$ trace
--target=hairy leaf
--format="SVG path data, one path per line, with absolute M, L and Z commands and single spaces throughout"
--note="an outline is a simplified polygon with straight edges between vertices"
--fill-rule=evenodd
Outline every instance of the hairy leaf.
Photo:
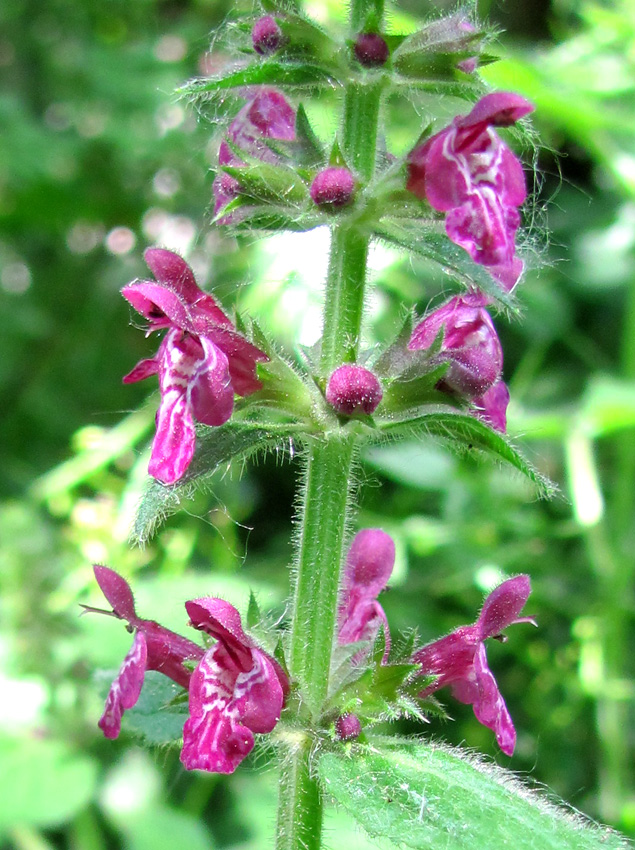
M 541 497 L 548 498 L 556 494 L 557 489 L 551 481 L 536 470 L 512 444 L 509 438 L 492 429 L 476 417 L 450 408 L 440 407 L 430 407 L 414 411 L 411 417 L 391 421 L 377 422 L 381 433 L 394 438 L 429 435 L 445 439 L 458 451 L 479 451 L 492 458 L 508 463 L 524 475 L 536 486 Z
M 288 445 L 297 428 L 291 424 L 267 424 L 233 420 L 219 427 L 198 426 L 196 451 L 188 469 L 180 481 L 173 485 L 165 485 L 155 479 L 149 479 L 139 506 L 131 534 L 131 540 L 141 545 L 145 544 L 153 535 L 160 524 L 169 516 L 176 511 L 183 500 L 191 496 L 195 482 L 200 483 L 220 468 L 226 466 L 233 460 L 245 459 L 260 451 L 265 451 L 277 446 Z
M 398 845 L 419 850 L 486 850 L 625 850 L 630 844 L 619 835 L 598 827 L 576 814 L 555 806 L 542 795 L 529 790 L 510 773 L 490 764 L 485 764 L 459 751 L 428 743 L 402 741 L 394 739 L 375 739 L 371 746 L 355 744 L 349 753 L 326 753 L 319 759 L 318 772 L 324 789 L 358 821 L 372 837 L 386 838 Z
M 317 65 L 309 63 L 282 63 L 274 61 L 266 61 L 232 71 L 223 76 L 193 80 L 177 90 L 177 95 L 197 98 L 202 95 L 209 95 L 225 90 L 250 85 L 260 85 L 273 84 L 279 86 L 293 86 L 297 87 L 321 85 L 332 83 L 332 78 L 327 71 Z
M 392 221 L 384 220 L 375 230 L 378 237 L 398 246 L 412 251 L 440 265 L 445 271 L 465 285 L 481 289 L 514 314 L 518 315 L 518 306 L 514 297 L 508 293 L 494 280 L 485 267 L 474 262 L 465 250 L 451 242 L 444 233 L 437 232 L 417 221 Z
M 181 741 L 184 723 L 188 716 L 188 708 L 186 699 L 174 702 L 183 693 L 182 689 L 168 678 L 157 672 L 150 671 L 146 673 L 141 695 L 136 705 L 125 713 L 123 721 L 123 728 L 143 738 L 146 743 L 152 745 L 167 745 Z

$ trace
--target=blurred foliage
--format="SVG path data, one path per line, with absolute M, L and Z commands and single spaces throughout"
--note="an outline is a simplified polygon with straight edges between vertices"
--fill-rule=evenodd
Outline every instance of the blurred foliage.
M 204 592 L 224 595 L 245 610 L 250 586 L 272 618 L 285 615 L 295 466 L 280 454 L 221 473 L 142 550 L 128 547 L 127 534 L 144 481 L 155 400 L 145 403 L 144 386 L 122 387 L 121 378 L 149 349 L 117 289 L 143 270 L 141 248 L 153 242 L 184 251 L 198 274 L 230 308 L 234 300 L 286 348 L 314 342 L 319 332 L 319 303 L 326 248 L 322 232 L 236 243 L 209 228 L 211 176 L 218 129 L 174 100 L 170 92 L 183 81 L 214 66 L 207 34 L 239 4 L 218 0 L 109 0 L 100 4 L 70 0 L 6 0 L 0 7 L 0 308 L 4 317 L 0 365 L 3 429 L 0 492 L 0 839 L 17 848 L 206 847 L 262 849 L 272 837 L 275 787 L 264 751 L 231 778 L 185 774 L 172 751 L 143 752 L 125 735 L 113 745 L 99 736 L 100 688 L 93 671 L 117 667 L 130 642 L 127 633 L 106 617 L 78 616 L 78 601 L 100 605 L 89 563 L 107 562 L 135 580 L 140 613 L 181 631 L 187 619 L 181 601 Z M 563 496 L 538 503 L 526 483 L 500 470 L 448 455 L 433 441 L 372 448 L 364 459 L 360 525 L 381 525 L 398 540 L 398 566 L 384 604 L 394 630 L 417 628 L 423 641 L 473 620 L 484 593 L 503 576 L 530 572 L 534 589 L 529 608 L 539 618 L 539 631 L 515 629 L 508 643 L 490 647 L 490 660 L 520 734 L 512 764 L 583 810 L 635 835 L 633 641 L 635 521 L 635 13 L 630 2 L 516 1 L 480 9 L 508 31 L 497 46 L 504 60 L 483 71 L 491 85 L 512 88 L 537 102 L 535 122 L 542 141 L 525 251 L 534 261 L 520 292 L 525 321 L 508 323 L 499 317 L 512 396 L 510 429 L 536 465 L 560 484 Z M 406 304 L 423 309 L 448 286 L 422 261 L 378 245 L 372 256 L 375 282 L 367 344 L 394 334 Z M 432 722 L 430 734 L 495 755 L 491 733 L 476 723 L 469 708 L 447 700 L 455 723 Z M 417 137 L 422 119 L 407 98 L 389 104 L 392 143 L 400 153 Z M 332 812 L 326 829 L 332 847 L 370 847 L 341 813 Z M 307 102 L 308 114 L 326 140 L 334 125 L 324 105 Z M 305 4 L 320 21 L 342 16 L 340 0 Z M 391 18 L 398 29 L 425 4 L 404 0 Z M 400 732 L 422 730 L 402 721 Z

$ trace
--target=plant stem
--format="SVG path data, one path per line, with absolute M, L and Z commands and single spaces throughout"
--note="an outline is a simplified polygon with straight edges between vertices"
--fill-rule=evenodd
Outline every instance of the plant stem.
M 308 451 L 303 477 L 289 662 L 291 677 L 298 684 L 301 701 L 301 713 L 311 728 L 318 724 L 328 694 L 336 624 L 339 586 L 351 503 L 352 471 L 355 454 L 355 437 L 345 428 L 328 424 L 320 438 L 314 439 Z M 326 379 L 333 369 L 345 362 L 355 362 L 358 352 L 363 311 L 369 237 L 344 217 L 333 226 L 326 288 L 320 362 L 320 376 Z M 317 850 L 321 847 L 322 793 L 310 769 L 312 734 L 310 727 L 301 745 L 293 747 L 281 766 L 277 835 L 277 850 Z M 354 79 L 347 88 L 344 101 L 343 144 L 345 156 L 360 178 L 369 181 L 374 172 L 381 85 L 374 77 L 369 84 Z M 353 4 L 351 24 L 363 19 L 366 9 L 375 7 L 373 2 L 358 0 Z

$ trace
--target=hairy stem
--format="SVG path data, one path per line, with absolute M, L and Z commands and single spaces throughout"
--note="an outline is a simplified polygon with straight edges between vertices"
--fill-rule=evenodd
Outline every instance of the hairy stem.
M 306 742 L 292 750 L 281 766 L 277 840 L 277 850 L 319 850 L 321 844 L 322 794 L 310 767 L 311 729 L 318 726 L 328 693 L 336 626 L 338 595 L 351 499 L 352 471 L 355 454 L 355 437 L 344 427 L 328 425 L 320 437 L 315 438 L 308 451 L 303 475 L 289 663 L 292 678 L 298 685 L 301 702 L 300 711 L 309 727 Z M 362 320 L 369 239 L 366 234 L 345 220 L 333 226 L 326 290 L 319 374 L 326 379 L 333 369 L 345 362 L 355 362 L 358 352 Z M 382 87 L 370 75 L 368 83 L 355 78 L 347 87 L 344 98 L 343 147 L 348 162 L 362 181 L 372 180 L 375 165 L 377 128 Z M 351 12 L 351 27 L 355 30 L 362 26 L 367 11 L 377 11 L 377 4 L 371 0 L 355 0 Z

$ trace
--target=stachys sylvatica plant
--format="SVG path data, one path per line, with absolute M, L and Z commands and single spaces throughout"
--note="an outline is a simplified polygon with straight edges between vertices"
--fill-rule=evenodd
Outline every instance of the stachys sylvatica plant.
M 149 469 L 152 479 L 140 508 L 134 534 L 142 542 L 195 482 L 229 461 L 292 442 L 301 466 L 288 618 L 268 634 L 253 598 L 244 616 L 222 598 L 211 596 L 184 601 L 190 635 L 177 634 L 138 611 L 128 582 L 111 567 L 95 566 L 95 578 L 111 610 L 134 637 L 110 689 L 99 725 L 108 738 L 116 738 L 145 685 L 171 679 L 170 690 L 153 690 L 157 716 L 167 722 L 165 741 L 179 745 L 183 769 L 232 774 L 252 750 L 259 736 L 266 736 L 277 759 L 280 789 L 277 831 L 278 850 L 321 848 L 324 801 L 335 800 L 375 836 L 397 845 L 418 848 L 581 848 L 622 846 L 622 839 L 531 795 L 510 774 L 432 741 L 424 726 L 414 739 L 374 734 L 377 723 L 404 716 L 425 721 L 445 697 L 468 704 L 508 757 L 515 751 L 516 729 L 487 658 L 487 642 L 513 626 L 540 622 L 524 613 L 530 594 L 530 575 L 510 576 L 489 594 L 473 621 L 424 646 L 392 635 L 381 601 L 395 562 L 395 543 L 382 528 L 355 529 L 358 494 L 354 468 L 362 445 L 433 434 L 460 449 L 492 456 L 525 474 L 544 496 L 551 488 L 507 438 L 503 351 L 492 316 L 502 309 L 514 314 L 525 262 L 516 241 L 528 189 L 517 147 L 533 104 L 511 91 L 488 91 L 477 70 L 492 57 L 484 52 L 489 34 L 468 7 L 428 22 L 409 36 L 387 31 L 382 0 L 351 0 L 347 30 L 327 33 L 290 2 L 264 0 L 255 14 L 228 22 L 225 49 L 231 58 L 223 73 L 192 81 L 181 92 L 194 101 L 213 101 L 232 91 L 238 106 L 224 128 L 212 191 L 213 227 L 261 234 L 329 227 L 331 236 L 320 342 L 292 363 L 248 316 L 229 317 L 212 294 L 201 289 L 185 259 L 159 246 L 145 250 L 149 276 L 123 287 L 123 295 L 159 337 L 157 352 L 135 365 L 125 382 L 157 377 L 160 394 Z M 410 315 L 389 341 L 370 351 L 359 350 L 368 299 L 367 258 L 374 240 L 425 256 L 445 271 L 454 292 L 422 316 Z M 423 130 L 400 159 L 384 148 L 384 101 L 400 90 L 416 101 Z M 312 128 L 302 101 L 338 92 L 337 133 L 326 149 Z

